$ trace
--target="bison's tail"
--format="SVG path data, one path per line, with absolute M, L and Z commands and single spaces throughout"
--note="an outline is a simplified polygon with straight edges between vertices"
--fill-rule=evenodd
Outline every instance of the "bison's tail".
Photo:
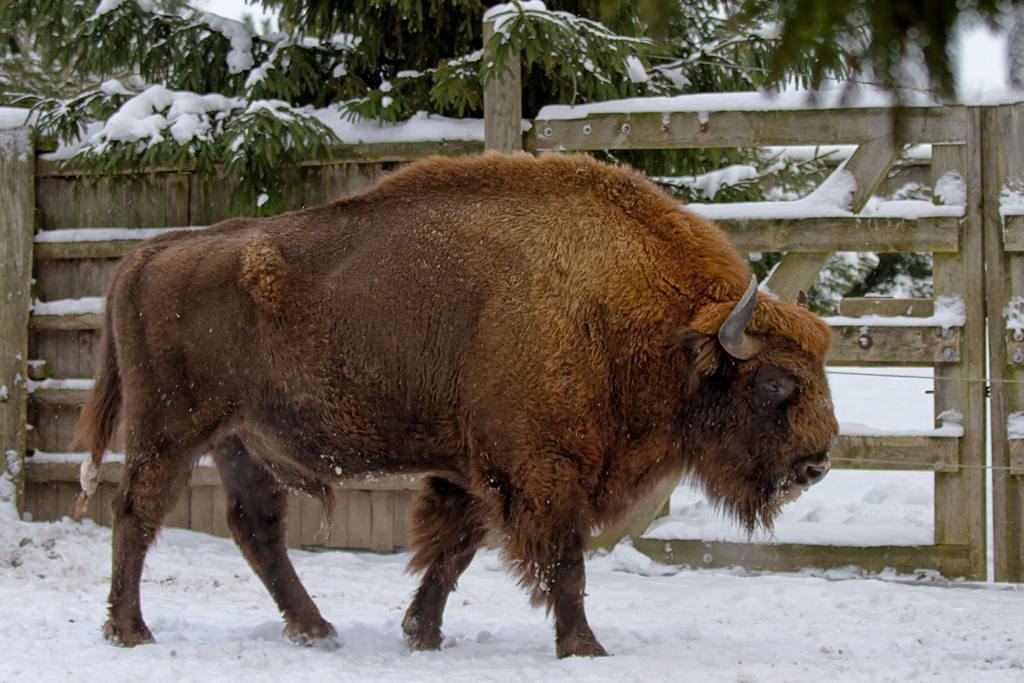
M 89 394 L 81 414 L 70 447 L 84 444 L 90 454 L 82 463 L 80 474 L 81 492 L 78 497 L 73 519 L 80 520 L 85 516 L 87 506 L 98 485 L 99 471 L 103 456 L 115 433 L 121 405 L 121 381 L 111 323 L 109 307 L 104 315 L 104 327 L 99 360 L 94 385 Z

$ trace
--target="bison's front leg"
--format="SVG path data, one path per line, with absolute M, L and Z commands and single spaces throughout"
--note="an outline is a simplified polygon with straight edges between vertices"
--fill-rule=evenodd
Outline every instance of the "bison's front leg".
M 417 552 L 410 562 L 410 570 L 424 572 L 423 580 L 403 620 L 402 626 L 410 647 L 415 650 L 439 649 L 443 638 L 441 628 L 443 613 L 449 595 L 485 537 L 480 504 L 462 488 L 442 478 L 428 477 L 419 498 L 411 530 L 411 544 Z
M 531 600 L 535 606 L 545 605 L 554 612 L 556 636 L 556 653 L 559 658 L 571 656 L 603 656 L 607 654 L 594 635 L 588 624 L 584 608 L 585 582 L 584 551 L 587 539 L 580 530 L 590 528 L 591 524 L 583 512 L 586 508 L 586 493 L 578 486 L 579 476 L 562 461 L 548 467 L 541 461 L 530 470 L 531 477 L 522 483 L 518 492 L 509 485 L 502 493 L 503 504 L 511 513 L 504 522 L 505 547 L 513 561 L 513 567 L 522 577 L 523 584 L 532 587 Z
M 325 644 L 336 647 L 337 631 L 323 618 L 299 579 L 287 554 L 284 523 L 287 505 L 286 492 L 265 468 L 255 462 L 237 437 L 229 437 L 212 451 L 227 498 L 227 519 L 233 538 L 244 556 L 266 587 L 286 620 L 285 637 L 302 645 Z

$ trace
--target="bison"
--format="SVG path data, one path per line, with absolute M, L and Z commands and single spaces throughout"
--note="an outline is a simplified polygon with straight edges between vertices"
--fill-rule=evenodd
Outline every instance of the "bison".
M 412 649 L 438 648 L 446 598 L 486 537 L 492 538 L 535 604 L 554 611 L 557 656 L 605 654 L 584 616 L 584 553 L 594 532 L 620 518 L 656 480 L 681 470 L 750 529 L 770 526 L 781 505 L 824 476 L 838 431 L 823 366 L 832 335 L 824 322 L 804 308 L 758 294 L 752 273 L 721 231 L 662 192 L 639 173 L 578 156 L 492 153 L 473 158 L 433 158 L 408 165 L 363 194 L 271 218 L 226 220 L 203 230 L 168 232 L 137 247 L 121 261 L 109 286 L 98 370 L 75 436 L 92 452 L 82 467 L 83 503 L 96 487 L 96 467 L 119 429 L 125 450 L 124 473 L 114 496 L 112 574 L 106 637 L 127 647 L 153 640 L 139 606 L 143 558 L 202 453 L 212 453 L 223 484 L 233 538 L 284 614 L 286 636 L 304 644 L 335 636 L 293 571 L 284 541 L 287 490 L 316 495 L 332 511 L 332 483 L 360 475 L 427 473 L 411 522 L 411 569 L 424 574 L 402 624 Z

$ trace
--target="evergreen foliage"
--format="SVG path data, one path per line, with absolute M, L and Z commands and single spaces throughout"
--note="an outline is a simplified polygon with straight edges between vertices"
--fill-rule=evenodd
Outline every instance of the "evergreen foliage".
M 486 8 L 481 0 L 265 0 L 265 6 L 279 10 L 283 32 L 261 34 L 243 24 L 193 10 L 181 0 L 125 0 L 103 3 L 104 12 L 96 12 L 99 0 L 11 0 L 0 8 L 0 26 L 20 26 L 40 64 L 75 75 L 73 84 L 51 79 L 49 87 L 26 87 L 20 92 L 0 83 L 4 95 L 36 104 L 45 132 L 67 142 L 87 140 L 72 163 L 99 172 L 188 164 L 205 174 L 222 164 L 239 182 L 234 199 L 236 209 L 253 205 L 262 194 L 271 198 L 256 213 L 277 212 L 288 169 L 300 160 L 325 158 L 338 139 L 309 109 L 334 108 L 352 117 L 399 122 L 420 111 L 462 117 L 482 114 L 482 86 L 509 49 L 522 54 L 524 115 L 531 118 L 545 104 L 582 103 L 622 97 L 752 89 L 770 84 L 766 68 L 776 42 L 771 19 L 730 20 L 739 0 L 703 0 L 674 4 L 661 23 L 662 42 L 655 43 L 643 13 L 659 6 L 657 2 L 553 0 L 545 10 L 536 3 L 522 3 L 488 45 L 497 59 L 483 63 L 482 20 Z M 758 152 L 750 150 L 671 151 L 667 152 L 617 152 L 609 158 L 637 165 L 656 175 L 697 174 L 738 163 L 759 163 Z M 154 118 L 148 130 L 115 126 L 117 115 L 141 109 L 165 120 L 162 128 Z M 86 128 L 92 121 L 107 121 L 102 133 L 85 136 Z M 729 193 L 732 198 L 753 198 L 757 191 L 748 183 L 749 194 Z M 187 99 L 191 121 L 182 121 L 182 102 Z
M 524 116 L 532 118 L 546 104 L 577 104 L 624 97 L 764 89 L 791 82 L 814 86 L 825 76 L 848 78 L 868 62 L 870 5 L 860 0 L 774 2 L 770 0 L 548 0 L 546 9 L 535 2 L 519 2 L 486 47 L 482 40 L 485 0 L 263 0 L 264 7 L 278 11 L 281 31 L 273 32 L 195 10 L 183 0 L 7 0 L 0 7 L 0 103 L 34 104 L 43 133 L 80 147 L 71 164 L 98 173 L 184 166 L 212 176 L 219 168 L 237 181 L 231 212 L 268 215 L 280 212 L 299 162 L 328 158 L 338 140 L 319 113 L 401 123 L 418 112 L 459 117 L 482 116 L 482 87 L 511 49 L 521 54 Z M 685 177 L 663 185 L 688 201 L 753 201 L 801 196 L 829 170 L 821 158 L 803 162 L 780 161 L 759 149 L 608 151 L 597 156 L 641 167 L 654 177 Z M 829 267 L 830 286 L 811 292 L 811 305 L 828 312 L 841 291 L 856 285 L 881 292 L 895 280 L 918 277 L 929 264 L 872 255 L 838 258 Z M 761 279 L 778 260 L 779 254 L 754 254 L 749 260 Z M 719 171 L 733 176 L 742 168 L 738 182 L 712 183 L 707 174 Z M 835 20 L 823 35 L 814 21 Z M 849 26 L 838 20 L 840 7 L 848 8 Z
M 905 89 L 926 86 L 946 97 L 953 95 L 954 81 L 949 47 L 955 24 L 965 12 L 993 24 L 1013 21 L 1012 16 L 1020 17 L 1022 2 L 1018 0 L 931 0 L 924 2 L 872 0 L 744 0 L 740 20 L 774 14 L 780 22 L 779 44 L 771 62 L 772 75 L 776 77 L 806 63 L 807 55 L 814 55 L 809 74 L 809 85 L 816 87 L 838 68 L 850 68 L 856 73 L 866 74 L 875 83 L 899 94 Z M 920 74 L 924 76 L 925 84 L 918 81 Z

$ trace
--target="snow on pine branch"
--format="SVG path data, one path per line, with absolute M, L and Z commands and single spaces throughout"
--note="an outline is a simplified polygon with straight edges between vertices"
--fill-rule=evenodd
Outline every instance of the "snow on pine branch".
M 645 38 L 633 38 L 615 34 L 601 23 L 574 15 L 568 12 L 548 10 L 543 0 L 528 0 L 524 2 L 517 2 L 494 5 L 484 13 L 483 22 L 494 21 L 494 33 L 506 36 L 505 40 L 510 40 L 517 30 L 521 30 L 521 22 L 526 21 L 544 23 L 583 35 L 602 38 L 612 42 L 622 42 L 645 46 L 653 46 L 653 41 Z
M 207 141 L 224 116 L 237 109 L 242 109 L 247 105 L 243 100 L 215 94 L 201 95 L 191 92 L 172 91 L 160 85 L 151 85 L 124 103 L 88 141 L 82 152 L 101 156 L 111 143 L 142 144 L 148 147 L 164 142 L 169 135 L 178 145 L 186 146 L 194 140 Z M 117 79 L 103 83 L 102 87 L 107 93 L 128 92 Z
M 235 74 L 250 70 L 256 64 L 252 54 L 252 44 L 255 33 L 246 24 L 208 12 L 203 14 L 199 21 L 225 36 L 230 42 L 232 50 L 227 57 L 227 63 L 230 73 Z
M 556 71 L 568 76 L 564 80 L 574 102 L 580 95 L 589 100 L 623 97 L 631 94 L 628 90 L 642 84 L 656 89 L 649 76 L 647 66 L 641 58 L 655 44 L 650 39 L 625 36 L 616 34 L 600 23 L 567 12 L 549 10 L 542 0 L 494 5 L 484 14 L 484 21 L 494 21 L 494 34 L 484 48 L 492 58 L 481 65 L 480 78 L 484 84 L 500 73 L 513 49 L 521 54 L 528 70 L 537 64 L 550 75 Z M 624 78 L 615 83 L 607 76 L 613 73 L 623 74 Z M 554 50 L 541 48 L 550 45 L 558 46 Z
M 90 18 L 90 21 L 98 18 L 121 7 L 125 0 L 102 0 Z M 134 0 L 141 10 L 146 12 L 155 13 L 157 9 L 154 3 L 150 0 Z
M 723 188 L 736 186 L 745 183 L 755 182 L 764 177 L 755 166 L 744 164 L 735 164 L 719 169 L 698 175 L 652 178 L 658 184 L 671 186 L 675 188 L 686 188 L 696 195 L 698 193 L 709 201 L 713 201 L 719 190 Z

